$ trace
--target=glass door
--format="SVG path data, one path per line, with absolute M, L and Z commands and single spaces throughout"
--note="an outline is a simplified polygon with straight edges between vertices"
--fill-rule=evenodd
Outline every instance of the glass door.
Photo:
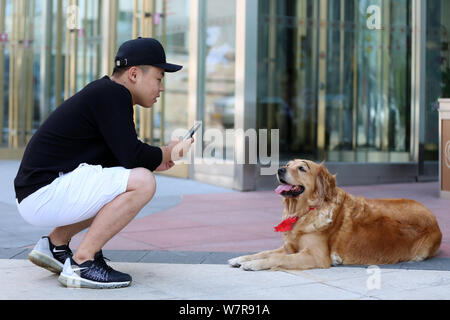
M 450 1 L 446 0 L 428 0 L 426 6 L 427 26 L 426 49 L 426 86 L 425 121 L 424 154 L 424 161 L 438 161 L 438 144 L 439 138 L 438 120 L 439 118 L 437 109 L 439 98 L 450 98 L 450 5 Z
M 164 89 L 158 102 L 150 109 L 135 107 L 135 121 L 138 134 L 143 141 L 155 145 L 163 145 L 169 142 L 174 131 L 181 128 L 188 128 L 188 110 L 187 106 L 188 92 L 189 34 L 189 0 L 119 0 L 117 28 L 117 49 L 125 41 L 139 37 L 150 37 L 158 39 L 165 49 L 167 61 L 185 66 L 182 70 L 175 73 L 166 74 L 163 85 Z
M 166 74 L 164 81 L 164 91 L 161 96 L 161 98 L 155 106 L 155 126 L 160 128 L 160 140 L 161 144 L 167 144 L 170 140 L 174 131 L 178 129 L 187 129 L 194 124 L 188 123 L 189 116 L 188 109 L 188 86 L 189 56 L 190 0 L 156 0 L 156 15 L 154 21 L 154 26 L 155 36 L 162 44 L 165 50 L 167 61 L 184 67 L 175 73 Z
M 116 52 L 123 42 L 140 37 L 154 37 L 153 21 L 155 17 L 155 0 L 136 0 L 132 1 L 126 0 L 119 0 L 118 3 L 116 27 Z M 148 109 L 135 106 L 134 118 L 137 132 L 141 140 L 152 145 L 159 145 L 160 127 L 156 127 L 154 121 L 155 107 Z
M 37 80 L 37 73 L 35 67 L 36 57 L 35 50 L 39 43 L 40 39 L 35 37 L 34 28 L 35 11 L 40 12 L 39 4 L 35 1 L 15 0 L 0 2 L 1 9 L 0 27 L 2 30 L 1 34 L 2 44 L 1 69 L 5 71 L 2 74 L 2 85 L 0 110 L 2 123 L 2 146 L 6 146 L 9 149 L 22 149 L 32 134 L 36 119 L 34 109 L 34 101 L 36 97 L 35 83 Z
M 260 1 L 258 76 L 258 123 L 260 128 L 280 129 L 280 157 L 285 160 L 297 157 L 340 162 L 406 162 L 411 160 L 410 150 L 411 56 L 411 0 L 328 0 Z
M 0 0 L 0 128 L 0 158 L 20 158 L 24 148 L 33 134 L 50 113 L 65 100 L 81 89 L 89 82 L 100 77 L 101 45 L 101 0 Z

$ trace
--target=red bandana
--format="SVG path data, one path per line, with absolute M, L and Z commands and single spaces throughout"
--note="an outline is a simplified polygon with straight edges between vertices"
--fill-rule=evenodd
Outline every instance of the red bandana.
M 282 221 L 278 226 L 274 227 L 274 232 L 286 232 L 291 230 L 293 225 L 298 221 L 298 217 L 291 217 Z M 316 208 L 312 207 L 308 210 L 311 211 L 315 209 Z
M 274 227 L 274 231 L 277 232 L 283 232 L 290 231 L 292 228 L 293 224 L 297 223 L 298 217 L 292 217 L 282 221 L 278 226 Z

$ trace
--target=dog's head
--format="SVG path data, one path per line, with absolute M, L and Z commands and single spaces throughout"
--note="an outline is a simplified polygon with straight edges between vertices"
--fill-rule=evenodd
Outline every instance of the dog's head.
M 316 206 L 324 202 L 329 201 L 336 195 L 336 177 L 330 174 L 323 164 L 317 164 L 311 161 L 298 159 L 290 161 L 286 166 L 279 168 L 277 176 L 280 185 L 275 191 L 286 199 L 296 199 L 305 205 Z

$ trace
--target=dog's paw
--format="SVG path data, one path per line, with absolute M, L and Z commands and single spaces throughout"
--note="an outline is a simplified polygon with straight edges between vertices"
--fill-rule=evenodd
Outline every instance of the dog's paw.
M 256 271 L 269 269 L 270 267 L 267 262 L 267 260 L 261 259 L 257 260 L 255 260 L 244 262 L 241 264 L 241 268 L 246 271 Z
M 228 264 L 232 267 L 239 268 L 243 262 L 244 261 L 243 257 L 238 257 L 228 260 Z

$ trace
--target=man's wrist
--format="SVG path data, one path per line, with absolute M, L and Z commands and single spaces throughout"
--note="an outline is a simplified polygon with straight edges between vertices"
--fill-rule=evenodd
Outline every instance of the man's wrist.
M 162 151 L 162 163 L 164 163 L 170 161 L 171 157 L 170 150 L 168 146 L 160 146 L 160 147 Z

